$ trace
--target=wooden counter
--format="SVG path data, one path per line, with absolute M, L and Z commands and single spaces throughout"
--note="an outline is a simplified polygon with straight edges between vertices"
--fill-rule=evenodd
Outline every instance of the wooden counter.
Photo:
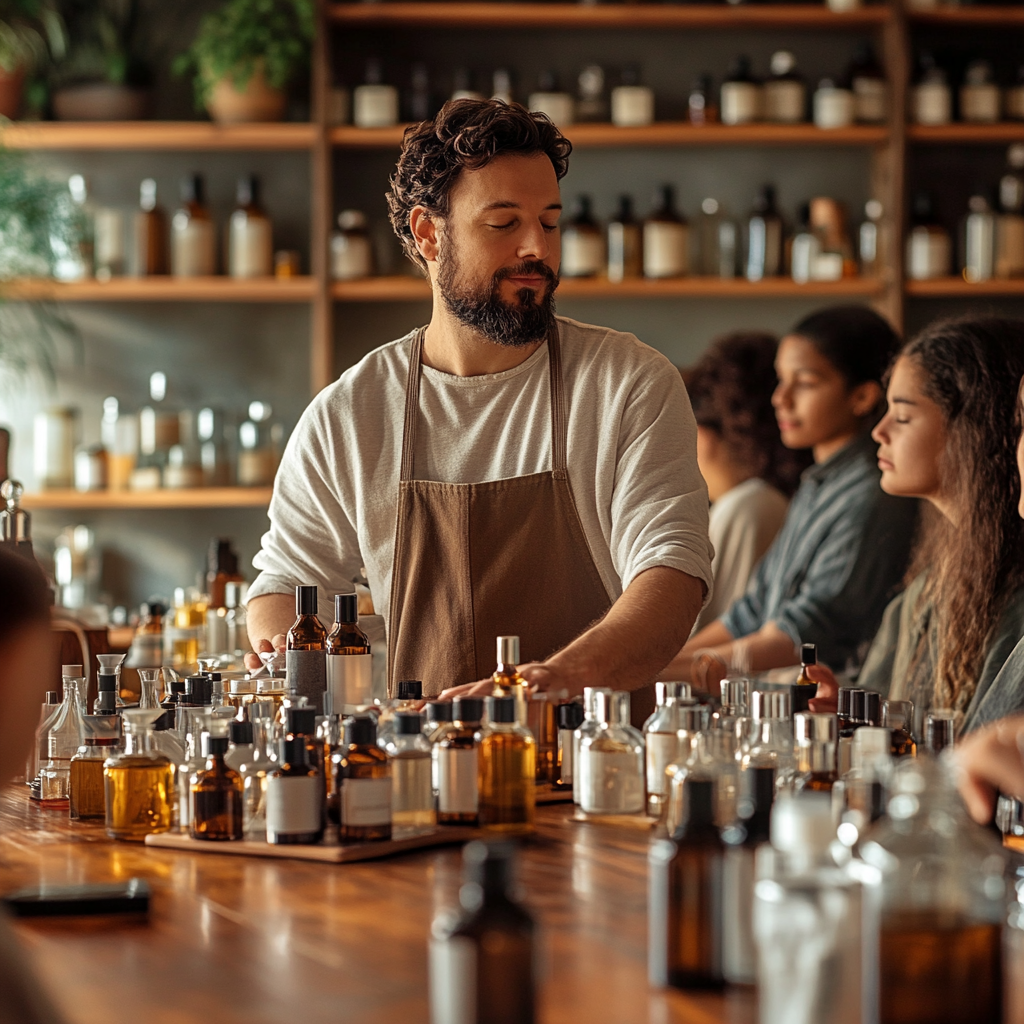
M 367 1024 L 372 1021 L 428 1024 L 426 938 L 435 910 L 455 903 L 461 874 L 459 848 L 444 848 L 377 862 L 337 865 L 188 854 L 108 841 L 99 825 L 69 822 L 67 812 L 40 810 L 18 787 L 0 796 L 0 891 L 38 883 L 66 884 L 143 877 L 154 890 L 148 925 L 59 920 L 18 924 L 17 929 L 71 1024 L 183 1024 L 194 1021 L 215 1024 Z M 753 994 L 691 995 L 651 990 L 646 983 L 646 834 L 627 829 L 566 822 L 571 804 L 540 808 L 538 836 L 524 849 L 520 872 L 528 903 L 540 921 L 551 968 L 543 986 L 540 1022 L 597 1024 L 751 1024 L 757 1015 Z

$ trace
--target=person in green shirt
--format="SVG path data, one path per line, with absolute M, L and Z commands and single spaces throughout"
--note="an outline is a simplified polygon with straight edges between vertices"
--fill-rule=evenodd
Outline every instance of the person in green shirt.
M 895 699 L 914 701 L 918 722 L 930 708 L 955 710 L 958 736 L 1013 710 L 1024 709 L 1024 687 L 1015 687 L 1017 706 L 1008 706 L 999 672 L 1024 634 L 1024 523 L 1017 511 L 1022 489 L 1016 454 L 1020 429 L 1018 387 L 1024 372 L 1024 347 L 1020 343 L 1022 324 L 1010 320 L 974 317 L 936 322 L 903 347 L 892 368 L 887 387 L 888 411 L 875 429 L 882 488 L 889 494 L 924 498 L 932 510 L 924 520 L 904 591 L 889 604 L 856 683 Z M 826 665 L 812 672 L 820 687 L 811 709 L 824 712 L 835 707 L 837 682 Z

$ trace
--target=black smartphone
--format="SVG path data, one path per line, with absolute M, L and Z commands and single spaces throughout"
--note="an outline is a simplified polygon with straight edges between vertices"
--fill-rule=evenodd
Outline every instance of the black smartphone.
M 150 889 L 146 880 L 133 878 L 124 883 L 107 883 L 64 886 L 49 886 L 29 887 L 8 893 L 2 899 L 3 906 L 13 915 L 19 917 L 107 915 L 121 914 L 146 915 L 149 909 Z

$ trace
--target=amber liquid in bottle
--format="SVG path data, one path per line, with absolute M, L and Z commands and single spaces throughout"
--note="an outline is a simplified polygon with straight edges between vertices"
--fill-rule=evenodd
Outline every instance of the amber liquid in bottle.
M 393 797 L 392 820 L 394 826 L 401 826 L 422 828 L 436 825 L 436 814 L 432 806 L 431 791 L 431 755 L 424 752 L 403 752 L 394 755 L 391 760 L 393 783 Z
M 105 814 L 104 763 L 107 754 L 103 753 L 98 757 L 81 757 L 77 755 L 70 760 L 70 789 L 69 806 L 71 819 L 103 819 Z
M 140 754 L 124 754 L 117 757 L 115 763 L 104 766 L 107 835 L 117 839 L 142 841 L 146 835 L 169 831 L 172 824 L 172 805 L 175 798 L 174 771 L 169 759 L 164 756 L 144 756 Z
M 475 736 L 479 723 L 457 722 L 455 728 L 448 731 L 435 747 L 440 781 L 437 820 L 440 825 L 477 825 L 479 820 L 479 797 L 477 792 L 472 811 L 467 793 L 465 801 L 456 799 L 449 804 L 449 790 L 455 793 L 461 793 L 463 787 L 459 786 L 453 776 L 458 776 L 464 770 L 472 773 L 472 789 L 477 791 L 479 772 L 479 753 Z M 466 808 L 462 810 L 445 809 L 453 805 Z
M 516 702 L 516 720 L 521 725 L 526 726 L 528 721 L 527 698 L 527 682 L 518 672 L 517 667 L 520 656 L 519 637 L 511 636 L 497 637 L 497 667 L 492 676 L 494 696 L 512 696 Z
M 142 277 L 166 274 L 168 270 L 168 224 L 166 214 L 157 204 L 157 187 L 154 179 L 146 179 L 141 183 L 140 194 L 140 206 L 134 217 L 134 255 L 135 263 L 133 268 L 135 276 Z
M 917 749 L 916 744 L 910 733 L 902 729 L 898 730 L 891 730 L 891 745 L 890 749 L 891 755 L 895 758 L 907 756 L 916 756 Z
M 243 786 L 240 774 L 225 764 L 224 755 L 228 746 L 228 738 L 210 737 L 206 767 L 195 774 L 190 787 L 192 806 L 190 836 L 194 839 L 217 841 L 240 840 L 243 836 Z
M 479 750 L 479 824 L 489 830 L 511 833 L 531 832 L 535 826 L 536 774 L 536 744 L 528 731 L 514 722 L 515 706 L 513 697 L 487 698 L 490 725 L 482 733 Z
M 1002 958 L 1001 929 L 998 924 L 971 924 L 934 913 L 915 914 L 901 913 L 882 925 L 880 952 L 880 1024 L 998 1024 L 1002 1019 Z
M 390 813 L 391 775 L 392 769 L 387 754 L 375 743 L 376 727 L 372 719 L 359 717 L 346 719 L 344 741 L 337 762 L 336 782 L 339 795 L 341 821 L 339 835 L 342 843 L 350 842 L 390 840 L 392 832 Z M 387 820 L 385 824 L 381 802 L 387 799 Z

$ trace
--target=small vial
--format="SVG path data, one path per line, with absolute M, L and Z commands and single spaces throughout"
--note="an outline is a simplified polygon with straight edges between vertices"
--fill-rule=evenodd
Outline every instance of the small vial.
M 574 770 L 573 754 L 574 750 L 574 732 L 583 723 L 584 711 L 582 704 L 574 701 L 558 705 L 556 712 L 558 728 L 557 764 L 558 772 L 554 785 L 556 789 L 572 789 Z
M 925 741 L 924 745 L 927 752 L 936 756 L 948 747 L 953 746 L 955 738 L 955 711 L 942 709 L 934 709 L 925 715 Z
M 815 644 L 802 644 L 801 649 L 801 672 L 794 685 L 793 692 L 793 707 L 794 713 L 807 711 L 810 699 L 815 697 L 817 690 L 817 683 L 812 680 L 807 673 L 807 667 L 817 666 L 817 653 Z

